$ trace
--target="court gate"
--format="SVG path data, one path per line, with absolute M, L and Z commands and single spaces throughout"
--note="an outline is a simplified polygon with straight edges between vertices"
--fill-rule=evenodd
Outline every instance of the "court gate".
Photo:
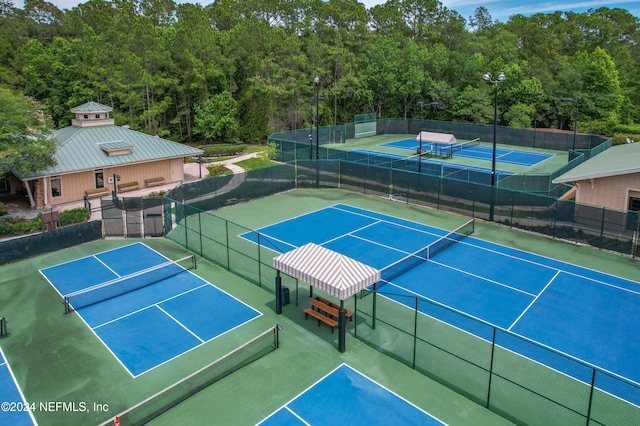
M 103 237 L 145 238 L 150 237 L 162 237 L 164 233 L 162 198 L 158 197 L 124 197 L 122 198 L 105 198 L 101 199 L 101 208 L 103 227 Z

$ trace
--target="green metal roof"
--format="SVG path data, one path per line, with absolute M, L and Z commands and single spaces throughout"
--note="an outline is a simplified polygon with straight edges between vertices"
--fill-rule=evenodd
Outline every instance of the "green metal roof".
M 202 155 L 204 151 L 181 144 L 114 125 L 102 125 L 104 126 L 84 127 L 71 126 L 58 130 L 54 134 L 58 142 L 58 147 L 54 156 L 57 161 L 57 165 L 47 169 L 22 178 L 31 178 L 72 173 L 82 171 L 168 159 Z M 106 145 L 115 148 L 131 147 L 131 152 L 123 155 L 111 156 L 102 148 Z
M 75 113 L 86 112 L 107 112 L 112 111 L 111 107 L 95 102 L 91 101 L 71 109 L 71 112 Z
M 591 179 L 630 174 L 633 173 L 640 173 L 640 143 L 630 143 L 609 148 L 600 154 L 588 160 L 553 180 L 553 183 L 566 183 Z
M 104 151 L 117 150 L 130 148 L 134 147 L 130 144 L 123 141 L 115 141 L 113 142 L 108 142 L 99 144 L 100 148 Z

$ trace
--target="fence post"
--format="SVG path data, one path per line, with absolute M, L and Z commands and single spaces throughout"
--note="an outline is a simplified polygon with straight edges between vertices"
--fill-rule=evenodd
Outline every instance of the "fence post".
M 605 218 L 606 208 L 604 207 L 603 206 L 602 211 L 600 237 L 599 247 L 597 248 L 602 249 L 604 235 L 605 222 Z
M 486 408 L 488 409 L 490 404 L 491 384 L 492 383 L 493 367 L 495 348 L 496 333 L 496 329 L 497 328 L 493 327 L 493 330 L 491 346 L 491 351 L 489 371 L 488 385 L 487 394 Z
M 586 426 L 590 426 L 590 415 L 592 406 L 594 389 L 595 383 L 596 371 L 595 367 L 593 370 L 592 368 L 592 376 L 590 386 L 590 391 L 589 396 L 588 407 L 586 417 Z
M 416 367 L 416 363 L 417 341 L 417 330 L 419 301 L 418 296 L 414 296 L 415 298 L 414 322 L 414 331 L 413 352 L 413 356 L 412 369 L 416 370 L 415 369 Z
M 640 237 L 640 211 L 634 213 L 636 213 L 636 225 L 632 243 L 632 258 L 635 258 L 637 250 Z
M 201 237 L 199 238 L 200 242 L 200 255 L 203 256 L 203 234 L 201 218 L 202 218 L 202 212 L 198 213 L 198 215 L 199 220 L 198 223 L 199 236 Z

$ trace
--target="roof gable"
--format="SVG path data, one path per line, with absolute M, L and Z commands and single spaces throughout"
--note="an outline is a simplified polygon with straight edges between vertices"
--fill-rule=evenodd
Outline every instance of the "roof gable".
M 611 147 L 600 154 L 588 160 L 553 180 L 553 183 L 565 183 L 585 180 L 599 178 L 623 175 L 634 173 L 640 173 L 640 142 Z

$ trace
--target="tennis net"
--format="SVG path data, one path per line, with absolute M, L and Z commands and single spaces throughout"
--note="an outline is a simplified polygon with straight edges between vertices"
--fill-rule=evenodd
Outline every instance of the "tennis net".
M 195 254 L 180 259 L 164 263 L 121 277 L 74 292 L 68 294 L 64 296 L 65 313 L 85 307 L 159 282 L 179 274 L 197 267 Z
M 451 146 L 451 152 L 460 151 L 466 149 L 472 148 L 479 145 L 480 143 L 479 138 L 477 138 L 472 140 L 465 142 L 458 143 Z
M 282 328 L 281 324 L 271 327 L 247 342 L 213 362 L 146 399 L 116 416 L 121 426 L 140 425 L 148 422 L 205 388 L 267 354 L 279 348 L 279 332 Z M 106 426 L 114 423 L 113 419 L 105 422 L 100 426 Z
M 475 228 L 475 219 L 472 219 L 429 245 L 394 263 L 381 271 L 381 278 L 388 282 L 425 262 L 473 233 Z

